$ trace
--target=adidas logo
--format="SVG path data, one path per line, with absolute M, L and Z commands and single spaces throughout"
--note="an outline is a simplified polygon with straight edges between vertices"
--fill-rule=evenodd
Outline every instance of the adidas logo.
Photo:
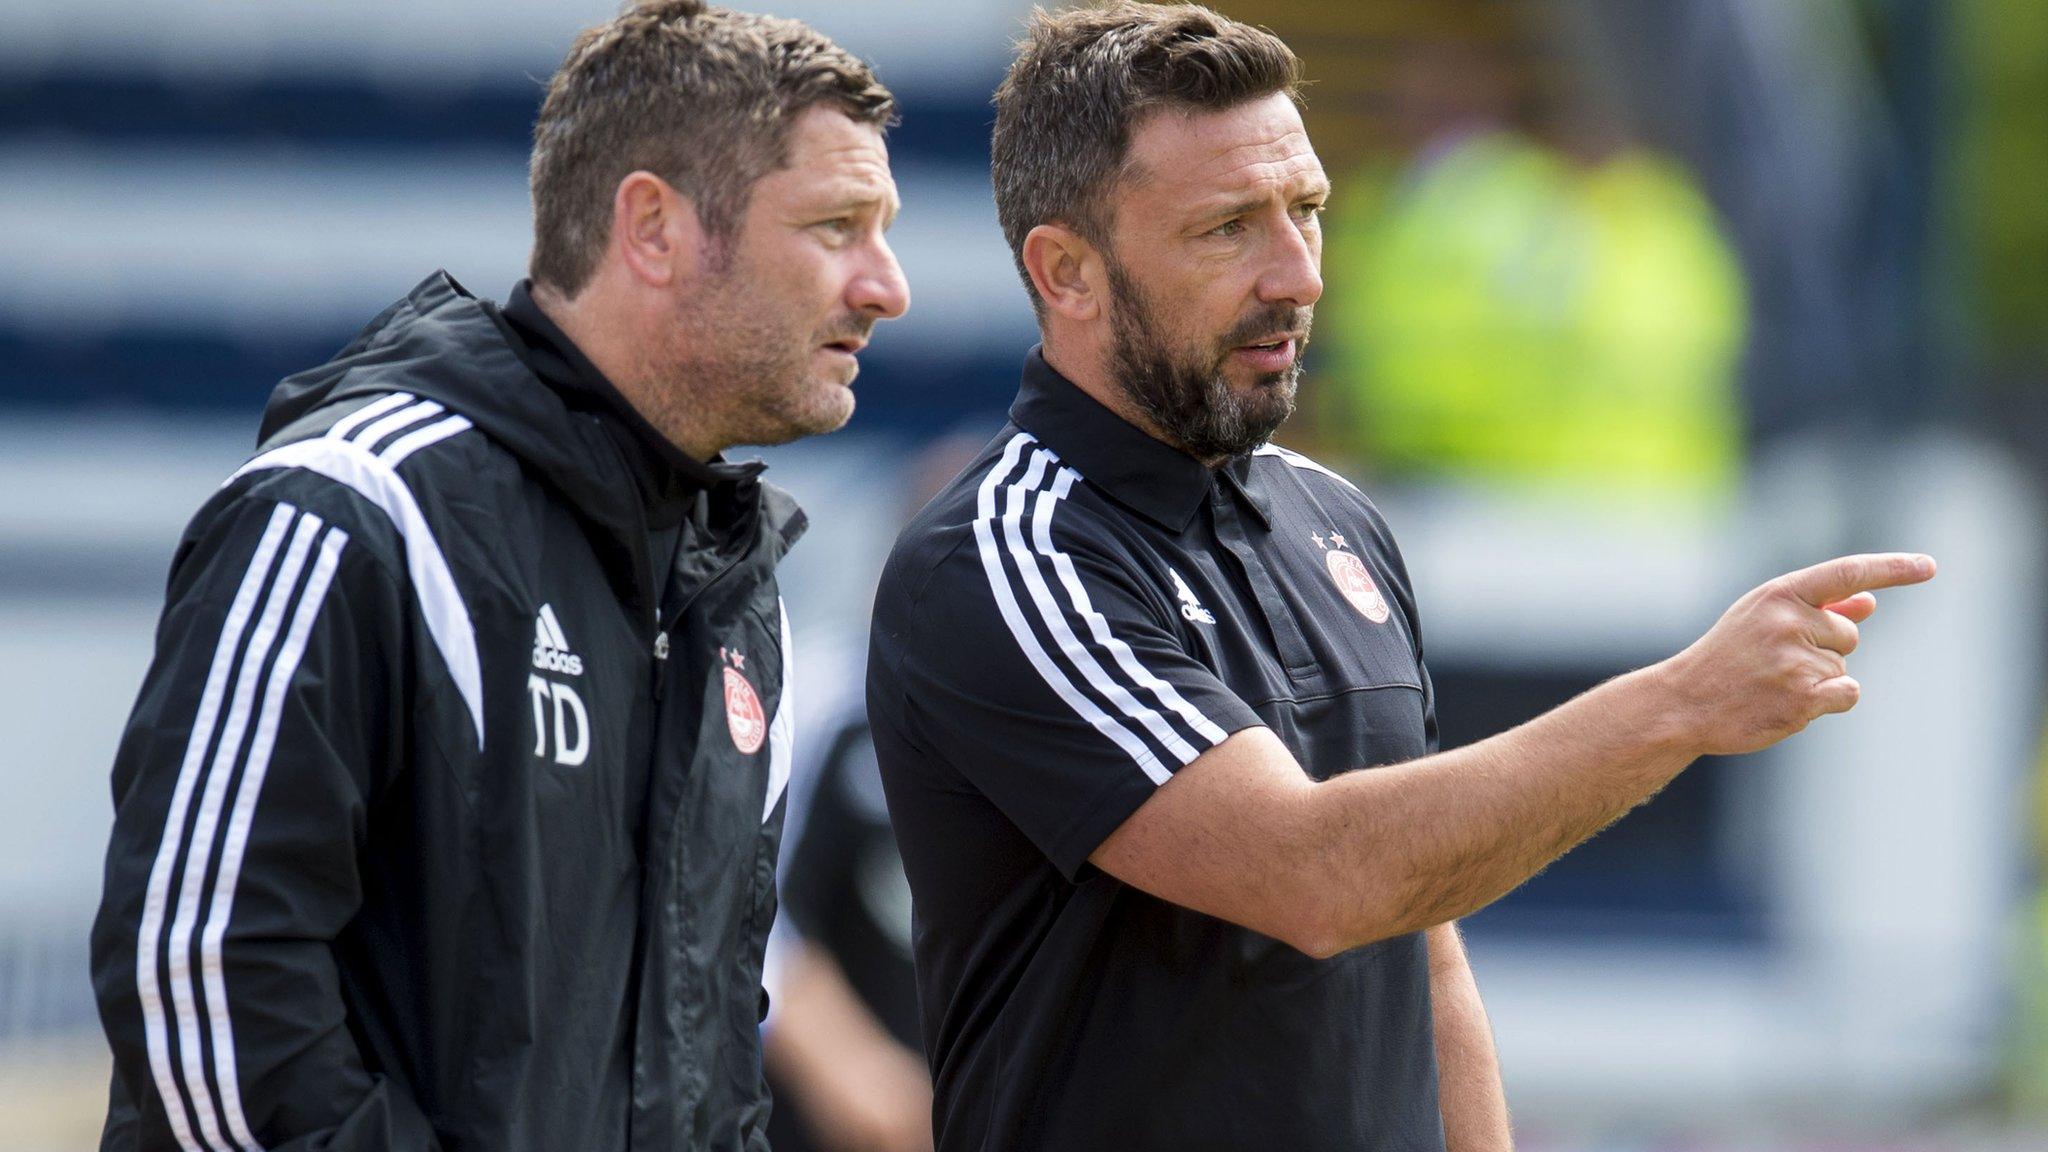
M 1192 590 L 1174 569 L 1169 568 L 1169 574 L 1174 584 L 1177 595 L 1181 601 L 1181 613 L 1186 620 L 1212 625 L 1216 623 L 1214 615 L 1202 605 Z
M 584 666 L 580 657 L 568 651 L 569 646 L 558 619 L 550 604 L 543 604 L 535 618 L 535 638 L 532 663 L 535 668 L 574 676 L 583 674 Z

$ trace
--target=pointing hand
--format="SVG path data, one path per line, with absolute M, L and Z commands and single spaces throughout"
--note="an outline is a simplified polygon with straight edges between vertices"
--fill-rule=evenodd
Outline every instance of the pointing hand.
M 1840 557 L 1772 579 L 1739 599 L 1702 638 L 1658 668 L 1674 692 L 1679 722 L 1701 754 L 1733 754 L 1757 751 L 1792 735 L 1823 714 L 1849 711 L 1858 701 L 1861 685 L 1847 673 L 1846 657 L 1859 645 L 1859 625 L 1876 610 L 1873 590 L 1922 583 L 1935 575 L 1933 558 L 1906 552 Z

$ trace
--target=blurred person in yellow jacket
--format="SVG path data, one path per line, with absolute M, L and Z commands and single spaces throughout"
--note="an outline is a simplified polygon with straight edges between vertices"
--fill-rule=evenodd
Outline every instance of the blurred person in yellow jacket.
M 1380 196 L 1331 214 L 1328 348 L 1322 380 L 1337 402 L 1324 412 L 1323 439 L 1373 471 L 1577 491 L 1710 495 L 1726 491 L 1738 474 L 1742 440 L 1738 374 L 1747 317 L 1741 270 L 1710 206 L 1681 165 L 1641 148 L 1604 146 L 1598 160 L 1579 161 L 1490 116 L 1468 110 L 1443 122 Z M 1369 173 L 1350 183 L 1372 188 Z

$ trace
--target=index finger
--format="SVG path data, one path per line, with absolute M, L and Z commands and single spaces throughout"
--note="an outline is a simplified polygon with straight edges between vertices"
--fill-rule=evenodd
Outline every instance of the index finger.
M 1859 592 L 1920 583 L 1932 578 L 1936 569 L 1935 561 L 1927 555 L 1914 553 L 1877 553 L 1840 557 L 1787 574 L 1782 580 L 1806 603 L 1817 608 L 1842 600 Z

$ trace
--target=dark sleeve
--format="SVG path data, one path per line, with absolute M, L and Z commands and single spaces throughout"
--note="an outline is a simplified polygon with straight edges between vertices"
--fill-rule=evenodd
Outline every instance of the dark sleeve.
M 1433 755 L 1442 750 L 1433 684 L 1426 666 L 1418 659 L 1423 691 L 1424 723 L 1426 755 Z
M 1171 593 L 1142 571 L 1090 511 L 1049 497 L 1023 517 L 979 520 L 974 539 L 939 563 L 914 607 L 899 674 L 911 736 L 979 788 L 1068 878 L 1076 876 L 1094 849 L 1176 771 L 1235 731 L 1261 723 L 1256 713 L 1186 648 Z
M 119 747 L 113 775 L 115 819 L 92 941 L 93 980 L 117 1076 L 104 1147 L 244 1152 L 266 1149 L 433 1149 L 436 1139 L 419 1109 L 397 1085 L 367 1070 L 346 1023 L 332 945 L 360 904 L 359 865 L 373 772 L 390 750 L 388 726 L 401 711 L 394 700 L 404 589 L 348 528 L 286 502 L 241 496 L 201 515 L 175 565 L 153 659 Z
M 804 939 L 827 945 L 834 921 L 854 895 L 861 838 L 860 815 L 851 809 L 846 793 L 848 772 L 873 769 L 873 740 L 864 717 L 820 735 L 828 742 L 807 790 L 807 808 L 779 881 L 782 907 L 796 930 Z

